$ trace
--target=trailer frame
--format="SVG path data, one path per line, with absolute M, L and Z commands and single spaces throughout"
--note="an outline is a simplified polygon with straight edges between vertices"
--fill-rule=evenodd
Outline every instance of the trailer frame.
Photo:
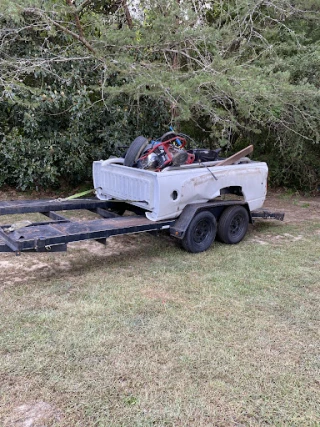
M 173 220 L 160 221 L 156 223 L 144 217 L 140 209 L 122 202 L 103 201 L 96 199 L 58 200 L 49 200 L 4 201 L 0 202 L 0 215 L 40 213 L 50 219 L 46 221 L 32 222 L 24 226 L 23 221 L 18 221 L 17 226 L 11 224 L 0 226 L 0 252 L 14 252 L 18 255 L 22 252 L 56 252 L 67 251 L 67 243 L 85 240 L 95 240 L 100 243 L 105 244 L 108 237 L 115 235 L 154 231 L 169 228 Z M 74 210 L 85 210 L 96 213 L 101 218 L 77 221 L 72 220 L 56 212 L 63 211 L 71 211 Z M 136 215 L 122 216 L 116 212 L 130 209 Z
M 106 245 L 106 239 L 116 235 L 146 232 L 156 232 L 162 230 L 168 230 L 173 237 L 182 240 L 186 231 L 195 215 L 201 211 L 209 211 L 216 217 L 217 221 L 222 213 L 228 206 L 239 205 L 246 206 L 251 224 L 254 218 L 271 218 L 283 220 L 284 214 L 261 210 L 250 212 L 248 205 L 244 202 L 235 200 L 223 201 L 212 201 L 187 205 L 178 218 L 157 221 L 153 221 L 145 217 L 145 210 L 126 202 L 113 200 L 108 201 L 93 198 L 70 200 L 62 199 L 48 200 L 44 199 L 36 200 L 26 200 L 4 201 L 0 202 L 0 216 L 6 215 L 39 213 L 45 216 L 49 220 L 37 222 L 31 222 L 19 221 L 15 224 L 0 225 L 0 252 L 13 252 L 19 255 L 23 252 L 59 252 L 66 251 L 68 243 L 85 240 L 93 240 Z M 98 219 L 80 220 L 71 220 L 58 211 L 86 210 L 97 214 Z M 121 216 L 118 212 L 131 211 L 131 215 Z

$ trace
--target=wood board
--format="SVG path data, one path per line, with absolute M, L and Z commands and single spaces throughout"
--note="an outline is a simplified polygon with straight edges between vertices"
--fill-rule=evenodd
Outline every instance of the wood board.
M 243 149 L 229 157 L 215 164 L 215 166 L 224 166 L 233 164 L 237 162 L 243 157 L 244 157 L 253 152 L 253 145 L 251 145 Z

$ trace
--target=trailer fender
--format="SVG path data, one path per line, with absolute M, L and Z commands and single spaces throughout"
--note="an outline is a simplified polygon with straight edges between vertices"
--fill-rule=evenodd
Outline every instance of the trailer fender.
M 223 201 L 219 202 L 214 202 L 200 203 L 190 204 L 185 207 L 179 217 L 170 228 L 170 235 L 174 237 L 180 239 L 184 239 L 185 233 L 194 217 L 198 212 L 207 210 L 213 214 L 218 222 L 221 215 L 226 208 L 230 206 L 236 205 L 240 205 L 245 207 L 248 212 L 249 218 L 249 223 L 253 223 L 251 213 L 248 204 L 241 201 Z

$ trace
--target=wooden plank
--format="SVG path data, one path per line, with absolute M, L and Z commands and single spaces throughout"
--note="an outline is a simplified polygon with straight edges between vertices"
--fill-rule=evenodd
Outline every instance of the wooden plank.
M 224 166 L 233 164 L 237 162 L 243 157 L 244 157 L 253 152 L 253 145 L 251 145 L 247 147 L 238 152 L 231 156 L 215 164 L 215 166 Z

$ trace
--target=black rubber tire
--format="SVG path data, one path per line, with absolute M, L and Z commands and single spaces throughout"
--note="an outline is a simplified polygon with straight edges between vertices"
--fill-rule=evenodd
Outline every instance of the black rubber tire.
M 160 138 L 161 143 L 162 142 L 165 142 L 177 136 L 175 132 L 171 131 L 166 133 Z
M 219 240 L 227 244 L 236 244 L 240 242 L 244 237 L 247 231 L 249 222 L 249 215 L 247 210 L 245 207 L 238 205 L 240 206 L 231 206 L 225 209 L 222 214 L 219 220 L 218 225 L 218 231 L 217 233 Z
M 128 149 L 124 159 L 124 165 L 127 166 L 132 167 L 136 162 L 142 154 L 149 142 L 148 139 L 143 136 L 139 136 L 132 142 Z
M 187 251 L 193 253 L 197 253 L 205 251 L 210 247 L 214 240 L 216 235 L 217 227 L 216 218 L 211 212 L 207 211 L 201 211 L 193 217 L 185 234 L 182 240 L 182 247 Z

